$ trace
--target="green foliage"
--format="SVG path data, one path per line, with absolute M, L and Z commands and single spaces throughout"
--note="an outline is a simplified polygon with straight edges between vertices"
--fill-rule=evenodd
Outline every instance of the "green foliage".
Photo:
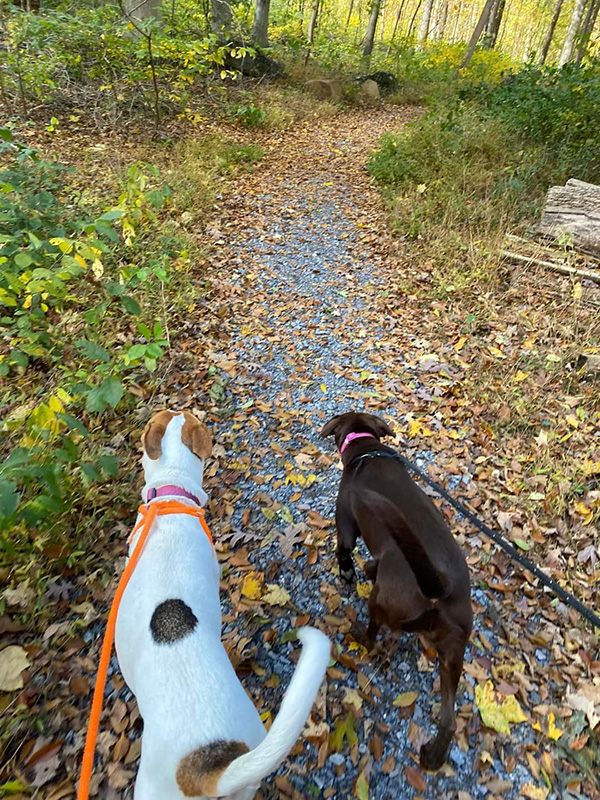
M 600 132 L 597 125 L 597 110 L 600 99 L 600 74 L 597 65 L 542 70 L 529 65 L 517 73 L 508 75 L 497 85 L 487 83 L 462 89 L 459 96 L 433 110 L 398 136 L 384 135 L 380 148 L 368 163 L 372 175 L 389 189 L 397 223 L 413 235 L 435 236 L 442 225 L 448 234 L 443 238 L 456 249 L 454 257 L 459 262 L 465 245 L 464 230 L 477 237 L 498 229 L 509 220 L 514 224 L 534 214 L 549 185 L 563 182 L 572 175 L 595 182 L 600 179 Z
M 7 47 L 0 50 L 0 67 L 4 75 L 4 91 L 13 98 L 15 111 L 24 100 L 51 103 L 68 100 L 80 107 L 92 106 L 96 122 L 116 120 L 133 109 L 155 115 L 154 76 L 159 88 L 159 106 L 162 113 L 192 114 L 188 105 L 198 82 L 214 70 L 222 70 L 227 51 L 240 56 L 253 52 L 246 48 L 230 48 L 218 43 L 215 37 L 204 32 L 205 20 L 198 7 L 186 6 L 185 13 L 179 13 L 175 23 L 169 21 L 159 26 L 154 19 L 143 22 L 142 30 L 152 36 L 152 69 L 147 38 L 136 31 L 122 14 L 118 6 L 109 4 L 96 8 L 44 10 L 43 14 L 26 13 L 14 6 L 7 6 Z
M 124 188 L 115 206 L 94 217 L 78 204 L 68 182 L 71 173 L 59 163 L 43 158 L 38 152 L 15 142 L 9 130 L 0 129 L 1 153 L 4 167 L 0 174 L 0 299 L 5 346 L 0 352 L 0 372 L 11 379 L 15 393 L 8 397 L 13 407 L 5 420 L 10 439 L 18 444 L 0 467 L 0 531 L 20 525 L 49 527 L 66 508 L 66 499 L 95 482 L 116 474 L 116 460 L 109 454 L 90 447 L 84 422 L 114 410 L 125 399 L 128 376 L 143 369 L 153 372 L 169 344 L 162 323 L 139 320 L 144 311 L 134 295 L 142 291 L 151 299 L 154 291 L 170 281 L 170 259 L 181 252 L 166 246 L 155 254 L 145 252 L 144 242 L 158 223 L 158 213 L 170 200 L 170 190 L 160 185 L 158 172 L 153 166 L 133 163 L 124 175 Z M 115 348 L 114 334 L 124 325 L 130 327 L 137 318 L 134 345 Z M 12 544 L 0 538 L 0 548 L 10 551 Z M 50 390 L 43 387 L 50 374 Z
M 261 127 L 265 122 L 267 118 L 267 114 L 265 110 L 251 103 L 244 105 L 231 105 L 228 109 L 228 115 L 230 119 L 243 125 L 252 128 Z

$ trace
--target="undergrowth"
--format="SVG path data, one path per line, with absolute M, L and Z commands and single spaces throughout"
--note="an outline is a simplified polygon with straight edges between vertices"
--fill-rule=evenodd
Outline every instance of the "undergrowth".
M 594 385 L 573 367 L 582 352 L 595 353 L 600 345 L 600 326 L 595 306 L 586 305 L 583 283 L 574 280 L 559 289 L 555 279 L 532 269 L 510 269 L 499 257 L 508 233 L 526 235 L 535 228 L 549 187 L 571 178 L 600 183 L 600 131 L 596 114 L 600 103 L 600 66 L 597 62 L 582 66 L 569 65 L 561 69 L 529 65 L 495 83 L 463 86 L 458 94 L 437 105 L 398 135 L 385 134 L 368 164 L 371 174 L 383 187 L 395 231 L 406 242 L 413 273 L 399 288 L 419 297 L 423 306 L 443 311 L 445 335 L 468 366 L 468 377 L 459 390 L 467 403 L 475 405 L 501 452 L 519 449 L 527 466 L 523 479 L 538 481 L 545 491 L 532 492 L 532 506 L 541 513 L 571 514 L 574 525 L 591 507 L 576 503 L 590 485 L 593 452 L 581 450 L 585 430 L 590 436 L 599 423 Z M 562 256 L 573 261 L 575 254 L 565 249 Z
M 112 205 L 99 195 L 83 202 L 71 172 L 62 164 L 14 141 L 10 132 L 3 128 L 4 146 L 0 176 L 0 284 L 1 324 L 5 334 L 0 352 L 0 368 L 4 379 L 0 402 L 4 411 L 0 472 L 0 576 L 3 581 L 30 581 L 42 592 L 53 559 L 67 555 L 70 561 L 89 557 L 89 521 L 107 498 L 103 483 L 110 477 L 114 504 L 120 493 L 132 490 L 127 463 L 133 449 L 121 446 L 137 423 L 136 408 L 160 383 L 161 371 L 178 356 L 178 344 L 171 331 L 178 328 L 177 319 L 194 303 L 201 302 L 204 290 L 196 265 L 201 257 L 193 234 L 205 223 L 210 207 L 235 170 L 250 168 L 263 156 L 257 145 L 232 144 L 218 137 L 180 142 L 171 150 L 145 148 L 159 166 L 136 161 L 106 181 L 114 193 Z

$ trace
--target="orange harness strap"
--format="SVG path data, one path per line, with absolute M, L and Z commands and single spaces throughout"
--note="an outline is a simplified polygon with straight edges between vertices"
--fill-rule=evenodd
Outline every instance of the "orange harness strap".
M 119 582 L 110 610 L 103 640 L 85 743 L 77 800 L 88 800 L 91 780 L 96 742 L 99 728 L 108 669 L 115 636 L 116 623 L 120 602 L 141 555 L 154 521 L 156 517 L 171 514 L 185 514 L 197 518 L 212 547 L 213 543 L 210 531 L 204 517 L 204 508 L 194 508 L 175 500 L 166 500 L 140 506 L 139 511 L 141 518 L 134 528 L 128 540 L 129 545 L 139 530 L 140 535 Z

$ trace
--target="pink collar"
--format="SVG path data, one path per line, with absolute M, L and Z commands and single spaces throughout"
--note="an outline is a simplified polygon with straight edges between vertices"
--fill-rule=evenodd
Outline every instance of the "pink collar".
M 344 440 L 340 448 L 340 454 L 343 454 L 346 448 L 354 441 L 358 439 L 365 438 L 371 438 L 376 439 L 376 437 L 372 434 L 364 432 L 365 433 L 358 433 L 352 432 L 347 435 Z
M 193 501 L 199 506 L 202 506 L 198 498 L 183 488 L 175 485 L 166 485 L 157 488 L 153 488 L 148 491 L 147 503 L 148 502 L 158 497 L 171 496 L 179 496 L 184 497 Z

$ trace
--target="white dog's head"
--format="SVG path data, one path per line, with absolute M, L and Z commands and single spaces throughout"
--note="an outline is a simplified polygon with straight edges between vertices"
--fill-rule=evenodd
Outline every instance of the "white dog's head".
M 176 485 L 191 493 L 200 500 L 202 506 L 206 503 L 207 497 L 202 488 L 204 460 L 209 457 L 212 451 L 211 437 L 207 427 L 188 411 L 177 412 L 164 410 L 155 414 L 147 424 L 142 436 L 143 454 L 142 461 L 146 482 L 142 493 L 144 501 L 148 500 L 148 491 L 165 485 Z

